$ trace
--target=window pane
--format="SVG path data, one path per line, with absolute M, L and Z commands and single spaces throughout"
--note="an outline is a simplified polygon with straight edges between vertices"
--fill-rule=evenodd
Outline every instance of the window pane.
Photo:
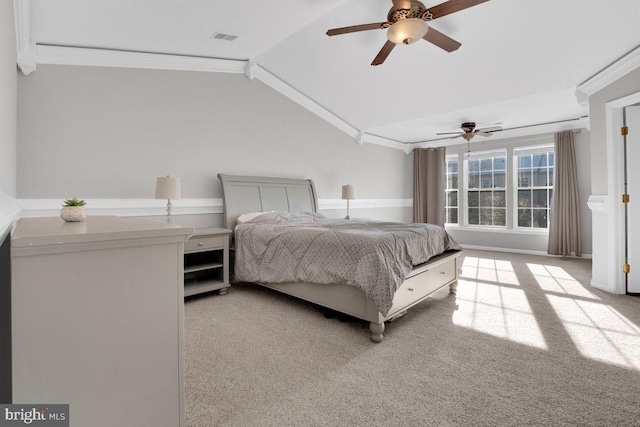
M 546 153 L 544 154 L 539 154 L 533 155 L 533 162 L 532 166 L 535 167 L 540 167 L 547 166 L 547 155 Z
M 521 187 L 530 187 L 531 185 L 531 169 L 522 169 L 524 170 L 519 170 L 518 175 L 518 186 Z
M 447 195 L 447 206 L 456 206 L 458 205 L 457 198 L 457 192 L 448 192 Z
M 547 191 L 548 190 L 545 189 L 541 190 L 533 190 L 533 207 L 548 207 L 547 195 Z
M 492 188 L 493 186 L 493 180 L 492 173 L 490 172 L 483 172 L 485 171 L 481 172 L 481 188 Z
M 479 209 L 475 208 L 469 208 L 468 211 L 469 220 L 469 224 L 474 225 L 479 225 Z
M 506 166 L 506 158 L 504 157 L 500 157 L 498 158 L 494 158 L 494 170 L 505 170 Z
M 469 172 L 478 172 L 479 170 L 479 161 L 477 160 L 470 160 L 468 163 Z
M 549 155 L 549 164 L 550 166 L 554 166 L 554 152 L 550 152 L 548 153 Z
M 480 211 L 480 225 L 493 225 L 493 210 L 490 208 L 481 208 Z
M 479 173 L 477 172 L 470 172 L 469 175 L 469 188 L 480 188 L 479 181 Z
M 531 219 L 532 215 L 531 213 L 531 209 L 519 209 L 518 212 L 518 226 L 521 227 L 531 227 Z
M 538 168 L 533 170 L 533 186 L 546 186 L 547 184 L 547 169 L 545 168 Z
M 458 222 L 458 209 L 456 208 L 447 208 L 447 218 L 446 222 L 450 224 L 457 224 Z
M 518 190 L 518 207 L 531 207 L 532 203 L 532 197 L 531 190 Z
M 476 191 L 469 191 L 468 194 L 468 206 L 471 207 L 478 207 L 479 205 L 479 193 Z
M 554 170 L 553 168 L 549 168 L 548 181 L 548 186 L 553 186 L 554 184 Z
M 495 207 L 499 207 L 503 208 L 506 207 L 506 192 L 504 191 L 494 191 L 493 195 L 492 206 Z
M 505 176 L 505 172 L 503 171 L 496 171 L 494 174 L 494 184 L 495 188 L 506 188 L 506 184 L 505 186 L 506 181 Z
M 492 169 L 492 159 L 482 159 L 480 160 L 481 164 L 481 170 L 484 171 L 491 171 Z
M 547 209 L 533 209 L 533 227 L 538 228 L 547 228 Z
M 480 194 L 480 202 L 479 206 L 482 207 L 491 207 L 492 205 L 492 192 L 490 191 L 481 191 Z
M 518 168 L 527 168 L 531 167 L 531 156 L 529 155 L 521 155 L 523 156 L 518 156 Z
M 448 166 L 447 168 L 449 173 L 457 173 L 458 171 L 458 162 L 456 161 L 450 161 L 448 162 Z
M 494 209 L 494 224 L 492 225 L 501 226 L 506 226 L 506 209 Z

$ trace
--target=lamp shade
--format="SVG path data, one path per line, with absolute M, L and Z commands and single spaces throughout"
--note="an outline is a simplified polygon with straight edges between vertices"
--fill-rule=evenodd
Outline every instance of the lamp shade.
M 174 200 L 181 199 L 181 183 L 179 177 L 172 177 L 169 176 L 165 177 L 157 177 L 156 187 L 155 198 L 160 199 Z
M 428 26 L 426 22 L 417 18 L 411 18 L 398 21 L 388 28 L 387 32 L 387 36 L 390 41 L 397 44 L 411 44 L 421 39 L 428 31 Z
M 343 200 L 356 199 L 356 190 L 354 185 L 343 185 L 342 188 L 342 198 Z

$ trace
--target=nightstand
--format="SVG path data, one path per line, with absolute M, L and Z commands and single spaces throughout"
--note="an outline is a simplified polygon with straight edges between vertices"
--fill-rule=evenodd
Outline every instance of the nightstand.
M 185 242 L 184 259 L 184 297 L 217 290 L 222 296 L 228 292 L 229 284 L 229 236 L 232 230 L 215 227 L 206 227 L 204 228 L 196 228 L 192 237 Z

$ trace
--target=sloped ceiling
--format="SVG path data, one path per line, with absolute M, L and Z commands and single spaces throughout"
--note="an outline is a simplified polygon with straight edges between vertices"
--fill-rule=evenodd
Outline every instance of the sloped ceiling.
M 499 125 L 506 130 L 495 135 L 509 136 L 508 129 L 522 129 L 541 124 L 560 122 L 575 127 L 584 126 L 587 106 L 578 102 L 575 92 L 577 86 L 640 45 L 640 0 L 492 0 L 433 21 L 432 27 L 463 43 L 459 50 L 448 53 L 424 41 L 395 48 L 384 64 L 374 67 L 369 65 L 386 40 L 385 29 L 329 37 L 324 34 L 329 28 L 384 21 L 392 3 L 388 0 L 247 0 L 237 3 L 214 0 L 192 0 L 185 2 L 166 0 L 30 0 L 28 10 L 28 39 L 33 44 L 250 61 L 358 131 L 401 146 L 425 146 L 443 143 L 437 133 L 456 131 L 461 123 L 474 120 L 480 127 Z M 216 32 L 238 36 L 232 41 L 214 39 Z M 423 1 L 428 8 L 441 1 Z M 459 138 L 446 143 L 465 142 Z

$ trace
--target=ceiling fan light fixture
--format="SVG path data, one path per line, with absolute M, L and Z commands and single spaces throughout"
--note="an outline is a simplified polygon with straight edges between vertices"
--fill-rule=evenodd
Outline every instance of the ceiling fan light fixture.
M 418 18 L 412 18 L 396 21 L 387 31 L 387 36 L 390 41 L 396 44 L 402 44 L 409 45 L 421 39 L 428 31 L 428 26 L 426 22 Z

